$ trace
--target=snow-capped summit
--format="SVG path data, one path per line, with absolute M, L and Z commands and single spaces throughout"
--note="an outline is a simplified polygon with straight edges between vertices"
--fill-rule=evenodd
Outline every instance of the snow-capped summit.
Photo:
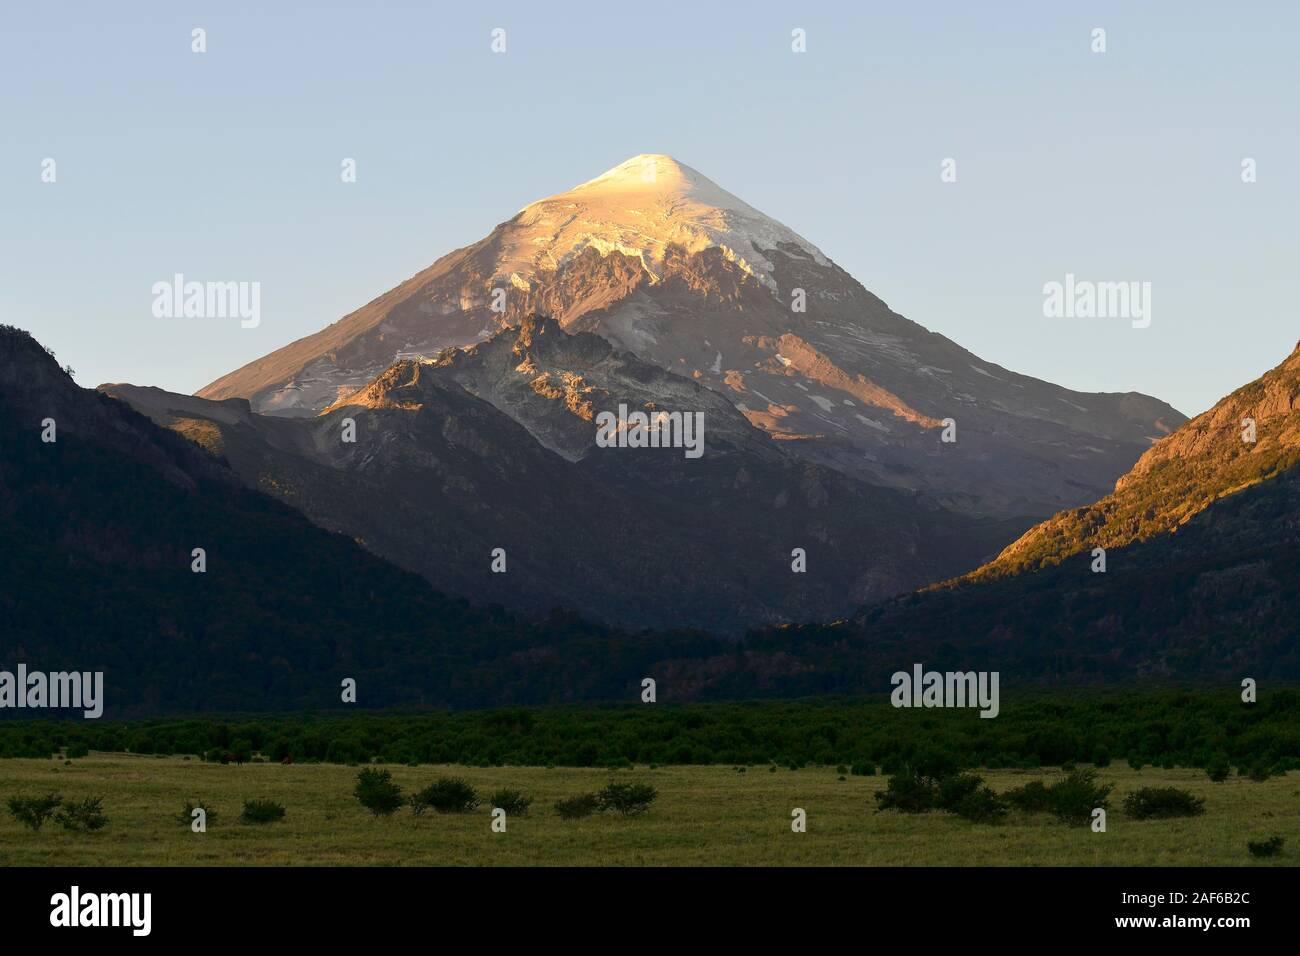
M 603 254 L 614 251 L 639 259 L 654 282 L 661 278 L 660 266 L 669 247 L 676 245 L 693 254 L 716 246 L 728 260 L 776 292 L 773 264 L 764 252 L 778 248 L 798 249 L 821 265 L 829 265 L 824 255 L 807 240 L 730 193 L 695 170 L 664 154 L 638 154 L 578 187 L 527 205 L 504 229 L 501 261 L 503 276 L 520 286 L 520 280 L 530 281 L 540 272 L 554 272 L 587 247 Z
M 566 333 L 594 332 L 617 348 L 723 395 L 748 422 L 798 455 L 880 484 L 928 493 L 950 507 L 999 516 L 1044 515 L 1097 498 L 1160 436 L 1184 420 L 1173 408 L 1145 396 L 1078 393 L 1000 368 L 899 315 L 800 235 L 670 156 L 646 152 L 576 187 L 530 204 L 479 241 L 456 251 L 336 323 L 223 377 L 198 393 L 207 398 L 246 397 L 263 414 L 314 415 L 365 386 L 399 358 L 432 357 L 448 347 L 468 348 L 539 315 L 552 317 Z M 939 443 L 944 420 L 957 421 L 960 441 Z M 882 235 L 862 235 L 861 243 L 887 242 L 887 223 Z

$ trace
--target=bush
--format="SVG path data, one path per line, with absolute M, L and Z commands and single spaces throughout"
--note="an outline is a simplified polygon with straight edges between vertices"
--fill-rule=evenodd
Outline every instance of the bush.
M 187 800 L 177 819 L 188 827 L 194 822 L 194 818 L 193 813 L 195 809 L 203 809 L 205 812 L 205 822 L 208 826 L 214 823 L 218 815 L 216 810 L 206 803 L 194 804 Z
M 1013 807 L 1019 810 L 1030 813 L 1044 813 L 1050 811 L 1050 800 L 1047 788 L 1041 781 L 1033 781 L 1023 786 L 1010 790 L 1004 795 L 1004 799 Z
M 1108 797 L 1114 785 L 1099 785 L 1096 781 L 1096 772 L 1093 768 L 1073 771 L 1064 779 L 1047 788 L 1050 810 L 1057 819 L 1070 825 L 1085 826 L 1091 821 L 1092 811 L 1096 808 L 1107 808 Z
M 653 786 L 641 784 L 610 783 L 597 795 L 601 811 L 613 810 L 624 816 L 631 816 L 645 812 L 657 797 L 657 791 Z
M 937 783 L 936 805 L 941 809 L 973 822 L 995 823 L 1004 818 L 1007 812 L 1007 804 L 990 788 L 983 785 L 983 778 L 971 773 L 961 773 L 944 778 Z
M 876 772 L 875 764 L 871 762 L 854 763 L 851 768 L 851 774 L 858 776 L 875 776 Z
M 907 813 L 918 813 L 927 812 L 935 808 L 938 797 L 936 785 L 932 781 L 913 772 L 903 771 L 892 775 L 888 778 L 886 790 L 874 792 L 879 811 L 894 809 Z
M 65 829 L 76 832 L 94 832 L 107 825 L 108 819 L 102 811 L 102 797 L 87 797 L 79 803 L 65 802 L 54 817 Z
M 1271 768 L 1267 765 L 1261 762 L 1254 765 L 1249 770 L 1248 775 L 1251 780 L 1257 782 L 1263 782 L 1269 779 L 1271 775 Z
M 960 768 L 957 758 L 949 752 L 931 747 L 925 747 L 916 753 L 910 763 L 911 770 L 918 776 L 928 778 L 934 782 L 957 773 Z
M 39 831 L 41 827 L 55 812 L 61 806 L 61 795 L 50 793 L 39 797 L 12 796 L 8 801 L 8 807 L 14 818 L 34 831 Z
M 390 815 L 395 812 L 403 805 L 402 788 L 393 782 L 389 771 L 366 768 L 359 772 L 354 790 L 355 795 L 360 803 L 376 817 Z
M 512 789 L 502 789 L 493 793 L 489 798 L 491 806 L 505 810 L 509 816 L 526 816 L 533 801 L 531 797 L 524 796 L 520 791 Z
M 1251 855 L 1257 857 L 1270 857 L 1280 855 L 1284 841 L 1283 837 L 1275 835 L 1264 841 L 1248 841 L 1247 846 Z
M 951 812 L 962 818 L 978 823 L 997 823 L 1002 821 L 1008 813 L 1007 803 L 989 787 L 981 786 L 966 794 L 951 808 Z
M 1230 774 L 1231 770 L 1226 758 L 1219 756 L 1212 759 L 1206 766 L 1206 773 L 1210 780 L 1214 782 L 1222 782 L 1226 780 Z
M 285 807 L 281 804 L 269 799 L 245 801 L 240 818 L 242 822 L 250 824 L 263 824 L 281 821 L 285 815 Z
M 937 791 L 936 806 L 940 809 L 953 812 L 958 804 L 967 797 L 977 791 L 983 781 L 981 777 L 971 773 L 960 773 L 945 778 L 937 782 Z
M 480 803 L 476 790 L 461 778 L 441 777 L 436 781 L 412 796 L 410 801 L 413 812 L 418 816 L 426 809 L 430 808 L 440 813 L 463 813 L 473 811 Z
M 1195 816 L 1204 812 L 1204 799 L 1197 797 L 1190 792 L 1171 787 L 1145 787 L 1127 795 L 1123 804 L 1125 814 L 1138 820 Z
M 589 816 L 600 808 L 600 800 L 598 795 L 594 793 L 588 793 L 557 801 L 554 806 L 558 815 L 565 819 L 575 819 Z

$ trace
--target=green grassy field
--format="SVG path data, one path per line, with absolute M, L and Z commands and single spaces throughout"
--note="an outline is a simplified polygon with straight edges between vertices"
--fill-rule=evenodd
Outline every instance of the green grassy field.
M 1106 834 L 1068 827 L 1043 816 L 1013 813 L 1001 826 L 976 825 L 939 812 L 919 816 L 876 811 L 873 793 L 885 785 L 882 776 L 840 778 L 833 768 L 779 769 L 696 766 L 622 770 L 392 766 L 393 778 L 409 793 L 445 774 L 464 777 L 483 794 L 510 786 L 536 798 L 530 816 L 509 819 L 506 833 L 492 833 L 488 806 L 469 814 L 412 816 L 408 808 L 389 818 L 374 819 L 351 795 L 358 768 L 323 764 L 225 766 L 172 757 L 95 754 L 75 761 L 22 759 L 0 760 L 0 803 L 15 794 L 58 792 L 70 800 L 98 794 L 111 823 L 97 834 L 69 834 L 52 821 L 37 833 L 26 829 L 0 808 L 0 863 L 7 865 L 1021 865 L 1291 865 L 1300 853 L 1300 781 L 1295 773 L 1259 782 L 1236 776 L 1216 785 L 1200 770 L 1105 768 L 1100 780 L 1114 784 Z M 611 780 L 652 783 L 661 795 L 646 815 L 624 819 L 607 813 L 579 820 L 562 820 L 551 806 L 559 798 L 599 789 Z M 1166 821 L 1136 821 L 1123 816 L 1123 796 L 1141 786 L 1178 786 L 1206 798 L 1204 816 Z M 245 798 L 274 798 L 288 808 L 284 822 L 258 826 L 237 819 Z M 1061 774 L 1052 770 L 996 771 L 981 774 L 999 792 L 1038 778 L 1050 782 Z M 205 834 L 195 834 L 177 819 L 186 800 L 215 807 L 220 815 Z M 1248 854 L 1245 842 L 1277 834 L 1287 839 L 1281 856 L 1259 861 Z M 807 810 L 807 833 L 790 832 L 791 809 Z

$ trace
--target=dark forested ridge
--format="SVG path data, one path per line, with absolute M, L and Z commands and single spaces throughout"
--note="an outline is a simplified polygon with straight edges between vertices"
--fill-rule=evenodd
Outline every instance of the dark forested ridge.
M 1300 535 L 1297 530 L 1300 479 L 1293 468 L 1216 500 L 1170 534 L 1110 550 L 1107 574 L 1092 574 L 1085 553 L 1039 571 L 919 593 L 865 609 L 850 622 L 757 630 L 736 641 L 694 631 L 621 632 L 558 610 L 535 621 L 448 598 L 342 536 L 324 531 L 284 504 L 244 487 L 219 458 L 107 396 L 79 388 L 29 335 L 0 329 L 0 669 L 104 671 L 106 719 L 164 713 L 339 709 L 341 680 L 357 679 L 357 707 L 463 708 L 638 700 L 642 679 L 654 677 L 661 703 L 888 692 L 890 674 L 918 662 L 936 670 L 998 670 L 1005 694 L 1038 685 L 1190 680 L 1300 680 Z M 207 573 L 191 572 L 191 549 L 206 548 Z M 57 421 L 57 442 L 42 442 L 42 419 Z

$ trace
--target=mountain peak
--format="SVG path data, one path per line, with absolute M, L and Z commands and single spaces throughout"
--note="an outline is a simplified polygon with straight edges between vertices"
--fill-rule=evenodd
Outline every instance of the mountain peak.
M 830 263 L 817 248 L 790 229 L 741 200 L 694 169 L 665 154 L 646 153 L 632 157 L 591 180 L 526 206 L 504 229 L 499 276 L 521 290 L 555 272 L 589 247 L 605 256 L 614 251 L 639 260 L 655 282 L 660 276 L 663 259 L 670 246 L 679 246 L 691 254 L 716 247 L 732 262 L 775 293 L 774 265 L 765 253 L 778 248 L 794 248 L 823 266 Z
M 600 193 L 642 198 L 662 195 L 689 196 L 702 204 L 721 209 L 729 209 L 753 215 L 763 215 L 692 168 L 667 155 L 644 153 L 633 157 L 569 191 L 565 196 L 581 192 L 589 196 Z

